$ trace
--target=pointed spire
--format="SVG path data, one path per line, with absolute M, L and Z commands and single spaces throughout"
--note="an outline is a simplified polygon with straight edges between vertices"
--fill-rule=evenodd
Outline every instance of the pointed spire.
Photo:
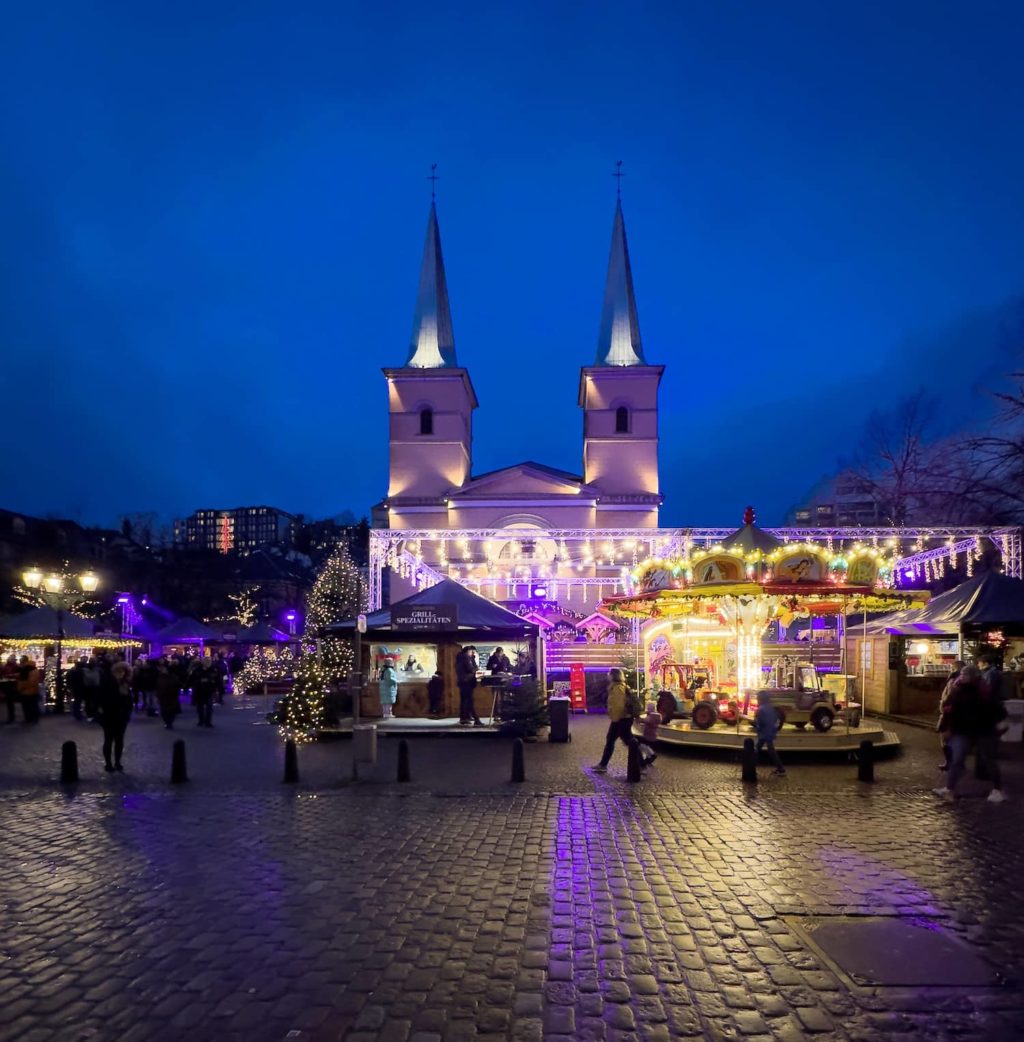
M 432 199 L 428 222 L 408 361 L 406 367 L 427 368 L 453 367 L 457 365 L 447 287 L 435 204 Z
M 623 366 L 646 365 L 640 337 L 637 311 L 621 203 L 617 199 L 612 235 L 596 362 L 598 366 Z

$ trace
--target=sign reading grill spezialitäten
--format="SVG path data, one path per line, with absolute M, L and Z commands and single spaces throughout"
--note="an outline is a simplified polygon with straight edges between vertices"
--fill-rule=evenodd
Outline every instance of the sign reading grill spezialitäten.
M 422 631 L 445 630 L 456 630 L 458 625 L 458 616 L 457 605 L 447 604 L 428 606 L 411 606 L 405 607 L 397 606 L 392 609 L 391 616 L 392 628 L 402 630 Z

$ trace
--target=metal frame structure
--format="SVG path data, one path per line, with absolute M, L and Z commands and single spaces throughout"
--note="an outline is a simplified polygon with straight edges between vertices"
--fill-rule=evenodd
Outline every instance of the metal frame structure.
M 733 533 L 736 527 L 527 529 L 506 527 L 482 529 L 373 529 L 370 533 L 369 562 L 369 610 L 383 606 L 383 568 L 394 565 L 411 572 L 427 587 L 447 577 L 436 560 L 428 564 L 421 551 L 423 542 L 444 548 L 448 563 L 480 563 L 480 548 L 486 543 L 532 540 L 552 541 L 564 546 L 621 541 L 633 564 L 650 556 L 667 556 L 683 548 L 710 547 Z M 890 543 L 905 553 L 896 560 L 896 569 L 924 578 L 937 576 L 940 563 L 948 560 L 954 566 L 962 553 L 969 563 L 982 552 L 983 541 L 988 540 L 1001 554 L 1006 575 L 1023 578 L 1021 529 L 1008 527 L 938 525 L 905 527 L 768 527 L 763 530 L 784 542 L 821 541 L 837 551 L 855 543 Z M 622 581 L 616 575 L 584 576 L 466 577 L 451 576 L 483 593 L 487 587 L 514 587 L 540 582 L 564 588 L 593 586 L 616 589 Z M 595 560 L 592 567 L 611 569 L 626 565 L 610 559 L 607 565 Z

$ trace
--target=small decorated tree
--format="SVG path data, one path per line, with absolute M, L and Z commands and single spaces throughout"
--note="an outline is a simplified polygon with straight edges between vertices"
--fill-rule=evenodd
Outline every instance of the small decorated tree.
M 296 664 L 294 688 L 285 701 L 283 729 L 287 736 L 299 740 L 311 738 L 323 723 L 327 699 L 331 689 L 345 679 L 353 666 L 354 652 L 352 639 L 325 633 L 326 628 L 333 624 L 353 619 L 365 606 L 365 587 L 358 567 L 343 544 L 337 548 L 321 569 L 308 598 L 303 643 L 304 652 Z

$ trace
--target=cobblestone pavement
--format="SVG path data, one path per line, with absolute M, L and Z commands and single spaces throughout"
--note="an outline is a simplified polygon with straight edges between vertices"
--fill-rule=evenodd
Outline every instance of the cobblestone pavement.
M 712 1039 L 797 1039 L 1024 1039 L 1024 918 L 1016 894 L 1024 863 L 1019 799 L 996 807 L 976 798 L 945 806 L 928 794 L 935 758 L 934 735 L 906 732 L 908 752 L 880 765 L 873 789 L 853 782 L 850 764 L 794 764 L 788 776 L 744 792 L 735 761 L 665 755 L 639 786 L 579 769 L 595 758 L 604 721 L 577 721 L 573 745 L 527 747 L 528 785 L 508 784 L 508 745 L 490 738 L 417 739 L 412 745 L 415 784 L 393 785 L 393 744 L 372 780 L 353 787 L 345 741 L 301 750 L 302 787 L 280 784 L 280 748 L 270 728 L 254 726 L 252 711 L 224 708 L 212 732 L 184 727 L 193 781 L 174 790 L 166 783 L 173 737 L 149 720 L 131 724 L 125 776 L 97 772 L 97 729 L 61 719 L 0 730 L 0 866 L 0 1038 L 24 1040 L 406 1042 Z M 988 989 L 862 987 L 852 982 L 805 941 L 801 926 L 808 915 L 896 916 L 966 941 L 998 970 L 1004 983 Z M 83 781 L 72 795 L 53 785 L 60 741 L 72 733 L 81 742 Z M 1010 757 L 1008 790 L 1021 793 L 1019 758 Z

